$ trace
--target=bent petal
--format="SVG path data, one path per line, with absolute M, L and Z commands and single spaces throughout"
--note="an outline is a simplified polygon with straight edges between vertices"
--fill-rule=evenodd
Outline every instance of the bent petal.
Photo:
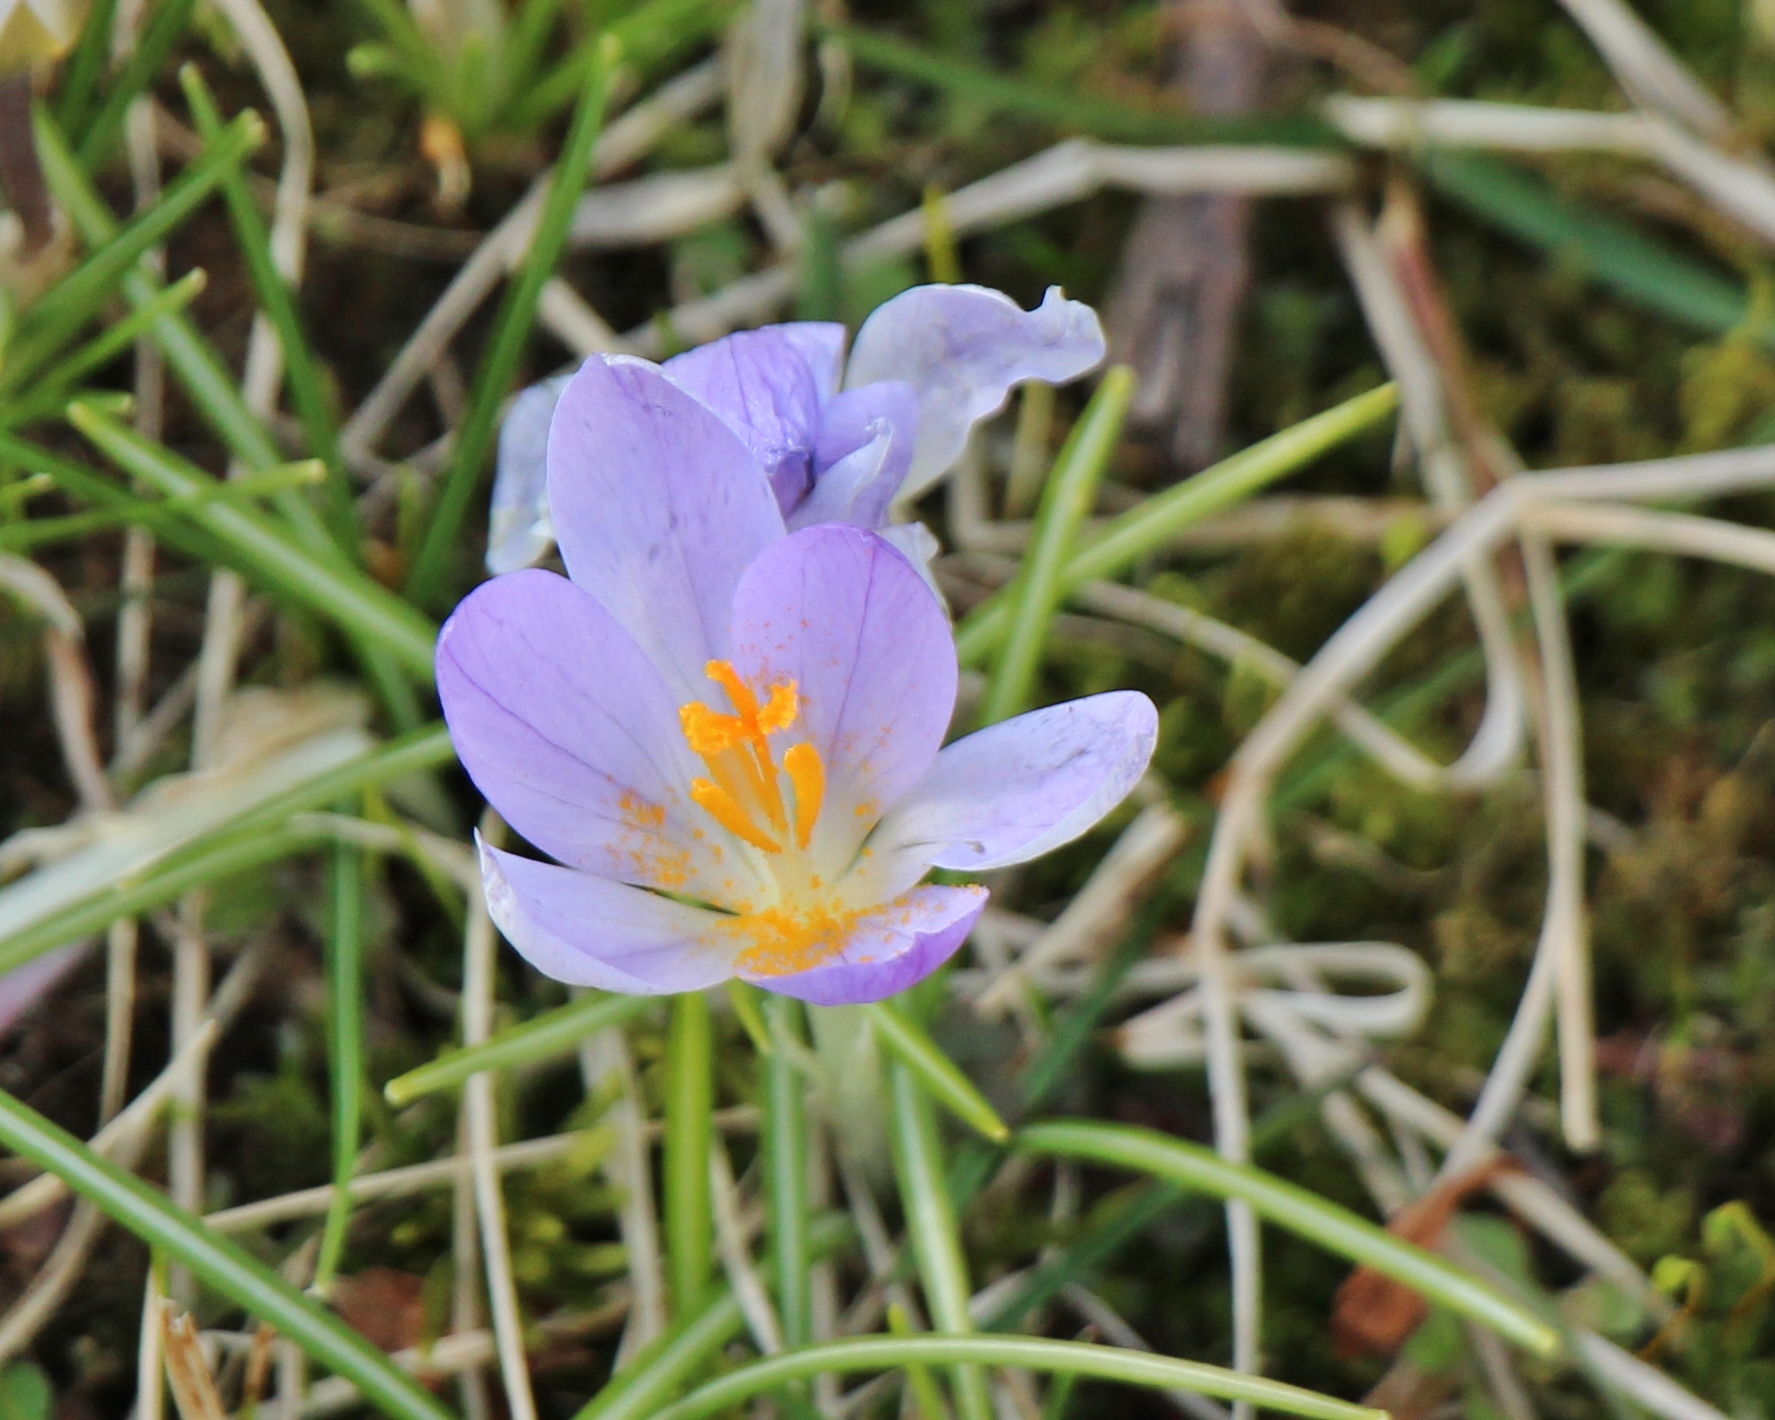
M 574 376 L 557 406 L 549 438 L 549 497 L 561 552 L 571 577 L 605 607 L 653 660 L 679 703 L 705 697 L 705 664 L 726 655 L 729 610 L 740 575 L 760 551 L 783 536 L 785 527 L 766 478 L 746 445 L 720 418 L 651 363 L 633 357 L 593 355 Z
M 886 381 L 838 394 L 824 410 L 814 453 L 814 482 L 811 492 L 788 516 L 792 529 L 824 522 L 844 522 L 874 530 L 884 525 L 889 507 L 911 466 L 917 417 L 916 395 L 911 386 L 901 381 Z
M 1086 373 L 1102 360 L 1106 346 L 1097 314 L 1086 304 L 1065 299 L 1057 287 L 1050 287 L 1039 308 L 1027 313 L 1001 292 L 973 285 L 915 287 L 883 304 L 866 319 L 857 336 L 846 372 L 847 390 L 886 380 L 907 381 L 918 395 L 917 439 L 912 466 L 900 494 L 915 497 L 958 460 L 973 424 L 1000 409 L 1014 385 L 1031 379 L 1060 384 Z
M 981 730 L 944 748 L 923 780 L 886 817 L 869 845 L 889 885 L 922 876 L 923 865 L 980 871 L 1030 860 L 1080 836 L 1127 796 L 1146 769 L 1157 740 L 1157 712 L 1151 701 L 1138 691 L 1115 691 L 1044 708 Z
M 823 760 L 826 787 L 811 846 L 816 866 L 829 879 L 849 867 L 858 846 L 883 812 L 916 784 L 933 762 L 952 714 L 958 678 L 957 658 L 946 616 L 933 593 L 901 553 L 876 534 L 842 524 L 825 524 L 791 534 L 764 552 L 743 577 L 734 601 L 732 638 L 735 666 L 757 687 L 793 681 L 799 691 L 800 717 L 788 738 L 807 740 Z
M 712 410 L 747 444 L 768 476 L 779 506 L 786 513 L 806 494 L 812 477 L 812 455 L 822 407 L 835 391 L 845 334 L 841 323 L 796 322 L 736 333 L 674 357 L 661 367 L 671 379 Z
M 678 729 L 677 703 L 641 649 L 589 593 L 554 573 L 532 569 L 493 579 L 467 597 L 440 632 L 437 659 L 439 693 L 455 747 L 475 784 L 515 829 L 542 850 L 580 872 L 729 904 L 758 891 L 752 852 L 714 825 L 687 798 L 686 789 L 699 769 Z
M 547 455 L 549 428 L 559 397 L 571 376 L 562 376 L 524 388 L 510 407 L 499 434 L 495 480 L 490 504 L 488 542 L 485 564 L 490 573 L 497 575 L 530 566 L 542 558 L 555 543 L 547 491 Z
M 760 987 L 818 1005 L 857 1004 L 885 999 L 917 983 L 945 962 L 962 945 L 987 902 L 986 888 L 923 886 L 856 918 L 840 951 L 817 967 L 787 975 L 773 975 L 748 969 L 742 957 L 736 974 Z
M 703 989 L 732 977 L 733 956 L 715 930 L 723 919 L 718 914 L 585 873 L 517 856 L 479 843 L 483 887 L 491 918 L 515 949 L 542 974 L 568 984 L 630 994 L 660 994 Z

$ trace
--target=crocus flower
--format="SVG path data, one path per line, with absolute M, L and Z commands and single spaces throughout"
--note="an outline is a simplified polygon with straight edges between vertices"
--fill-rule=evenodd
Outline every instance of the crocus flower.
M 987 899 L 983 887 L 920 885 L 931 866 L 978 871 L 1023 861 L 1077 837 L 1124 797 L 1146 767 L 1157 731 L 1153 704 L 1135 691 L 1098 695 L 1007 720 L 943 747 L 959 676 L 952 632 L 938 599 L 909 560 L 876 531 L 840 522 L 789 529 L 765 463 L 725 420 L 660 367 L 631 357 L 593 357 L 563 391 L 548 438 L 549 496 L 568 577 L 526 568 L 485 582 L 458 607 L 440 635 L 437 680 L 457 753 L 491 804 L 554 864 L 481 845 L 487 905 L 506 938 L 541 972 L 565 982 L 636 994 L 695 990 L 735 977 L 822 1005 L 877 1000 L 918 981 L 959 948 Z
M 1051 288 L 1039 308 L 1026 312 L 1000 292 L 966 284 L 915 287 L 881 305 L 862 324 L 847 363 L 842 324 L 798 321 L 731 335 L 666 361 L 662 368 L 670 379 L 717 414 L 747 444 L 763 468 L 789 529 L 836 521 L 883 531 L 891 502 L 918 495 L 956 463 L 973 425 L 1002 407 L 1012 387 L 1027 380 L 1062 383 L 1084 374 L 1103 359 L 1104 340 L 1095 311 Z M 545 454 L 551 417 L 569 376 L 523 390 L 502 425 L 490 522 L 487 568 L 497 574 L 535 563 L 554 542 Z M 917 531 L 894 529 L 886 534 L 910 553 Z

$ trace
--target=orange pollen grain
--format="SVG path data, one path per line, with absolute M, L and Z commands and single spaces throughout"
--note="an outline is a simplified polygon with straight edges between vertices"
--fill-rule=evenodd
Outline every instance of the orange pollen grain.
M 736 959 L 736 966 L 743 975 L 769 978 L 799 973 L 822 964 L 839 955 L 862 912 L 837 910 L 821 905 L 801 910 L 779 907 L 748 913 L 732 919 L 728 929 L 746 943 Z

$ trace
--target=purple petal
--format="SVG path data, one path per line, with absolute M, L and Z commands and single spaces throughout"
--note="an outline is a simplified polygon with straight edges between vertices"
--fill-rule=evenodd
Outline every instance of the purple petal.
M 703 989 L 733 976 L 733 951 L 719 929 L 723 916 L 599 877 L 513 855 L 481 843 L 482 882 L 491 917 L 513 947 L 541 973 L 563 983 L 631 994 L 659 994 Z
M 806 494 L 812 474 L 812 455 L 822 407 L 835 391 L 845 332 L 842 324 L 801 322 L 736 333 L 668 360 L 662 368 L 671 379 L 719 415 L 750 448 L 766 472 L 782 510 L 791 509 Z
M 1001 408 L 1014 384 L 1033 379 L 1062 384 L 1087 372 L 1101 361 L 1106 347 L 1098 319 L 1091 307 L 1064 298 L 1058 287 L 1051 287 L 1038 309 L 1026 313 L 1001 292 L 970 285 L 916 287 L 877 307 L 858 332 L 846 374 L 846 387 L 851 390 L 877 381 L 898 380 L 913 384 L 918 396 L 917 442 L 912 466 L 900 496 L 915 496 L 947 471 L 959 458 L 972 425 Z
M 755 687 L 793 681 L 800 691 L 801 717 L 782 739 L 812 743 L 824 762 L 827 785 L 812 847 L 817 870 L 831 878 L 849 868 L 859 844 L 881 815 L 925 775 L 943 739 L 953 710 L 958 672 L 953 637 L 940 603 L 905 557 L 873 533 L 838 523 L 798 531 L 769 548 L 747 571 L 735 596 L 732 639 L 736 669 Z
M 549 495 L 560 549 L 572 578 L 608 609 L 654 662 L 678 702 L 706 697 L 708 660 L 726 657 L 729 610 L 741 574 L 758 553 L 784 535 L 782 518 L 766 479 L 749 450 L 722 420 L 650 363 L 632 357 L 593 355 L 567 385 L 555 414 L 549 438 Z
M 0 1036 L 4 1036 L 20 1018 L 30 1010 L 87 956 L 91 943 L 79 942 L 56 948 L 0 974 Z
M 837 395 L 824 410 L 814 455 L 815 479 L 811 492 L 788 516 L 792 529 L 824 522 L 844 522 L 870 529 L 880 528 L 911 464 L 917 419 L 916 395 L 911 386 L 901 381 L 884 381 Z
M 758 891 L 752 856 L 687 799 L 686 787 L 702 769 L 681 734 L 676 702 L 651 663 L 622 627 L 584 590 L 554 573 L 527 569 L 484 583 L 459 606 L 440 633 L 437 663 L 440 696 L 458 755 L 479 788 L 520 834 L 552 856 L 582 872 L 729 904 Z
M 484 564 L 495 576 L 529 566 L 541 559 L 555 543 L 547 490 L 547 454 L 549 429 L 556 405 L 571 376 L 562 376 L 525 388 L 515 399 L 500 429 L 495 478 L 489 513 L 488 547 Z
M 946 961 L 963 944 L 989 897 L 986 888 L 924 886 L 859 918 L 840 952 L 824 964 L 796 974 L 771 976 L 740 969 L 742 978 L 771 991 L 820 1005 L 855 1004 L 882 1000 L 917 983 Z
M 885 818 L 870 844 L 889 891 L 893 884 L 922 876 L 921 864 L 979 872 L 1032 859 L 1080 836 L 1127 796 L 1144 772 L 1156 744 L 1157 712 L 1149 698 L 1138 692 L 1118 690 L 1034 711 L 969 735 L 942 750 L 926 777 Z

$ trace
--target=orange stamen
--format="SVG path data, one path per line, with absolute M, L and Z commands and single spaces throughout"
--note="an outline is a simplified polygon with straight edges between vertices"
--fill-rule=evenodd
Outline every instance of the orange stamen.
M 709 779 L 698 778 L 691 783 L 691 798 L 720 824 L 736 836 L 768 853 L 779 853 L 782 845 L 764 833 L 729 790 Z
M 783 757 L 783 768 L 795 790 L 795 828 L 798 845 L 804 850 L 808 848 L 813 830 L 822 806 L 826 783 L 825 765 L 818 751 L 812 744 L 804 742 L 788 748 Z
M 731 715 L 696 702 L 680 706 L 681 725 L 689 746 L 704 760 L 712 777 L 695 781 L 691 797 L 725 827 L 745 841 L 774 854 L 783 848 L 761 824 L 759 816 L 784 837 L 791 827 L 780 776 L 786 774 L 795 792 L 795 838 L 806 849 L 825 794 L 825 769 L 817 751 L 805 743 L 786 750 L 780 770 L 774 759 L 768 737 L 792 728 L 801 715 L 799 688 L 792 680 L 769 686 L 763 702 L 728 661 L 710 660 L 705 673 L 723 689 L 734 709 Z

